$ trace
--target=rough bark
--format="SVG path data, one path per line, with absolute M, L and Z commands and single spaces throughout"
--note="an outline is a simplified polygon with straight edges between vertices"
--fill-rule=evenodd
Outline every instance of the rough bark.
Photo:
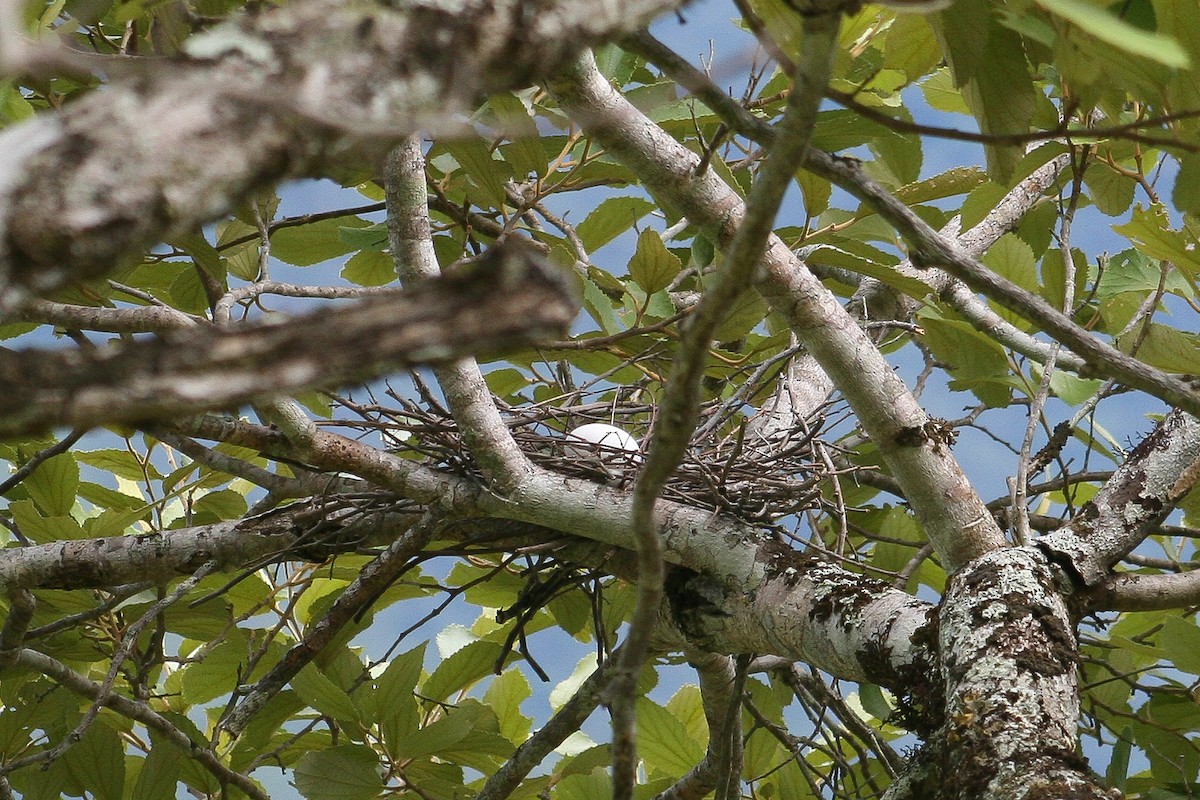
M 925 413 L 856 321 L 850 317 L 828 290 L 774 234 L 768 240 L 756 288 L 783 317 L 855 410 L 859 423 L 877 445 L 949 570 L 1003 545 L 1003 535 L 950 452 L 950 440 Z M 725 249 L 734 238 L 745 212 L 739 196 L 709 169 L 696 174 L 700 159 L 629 104 L 599 73 L 589 55 L 547 83 L 563 110 L 573 116 L 606 151 L 640 176 L 646 189 L 666 208 L 685 217 Z
M 123 74 L 108 87 L 56 112 L 5 129 L 0 140 L 0 312 L 15 308 L 30 292 L 45 292 L 70 280 L 99 276 L 157 243 L 218 217 L 254 191 L 290 176 L 327 173 L 338 160 L 381 157 L 392 142 L 417 129 L 449 130 L 482 94 L 527 86 L 535 77 L 568 62 L 582 47 L 635 30 L 654 16 L 681 4 L 674 0 L 561 0 L 549 4 L 520 0 L 349 4 L 335 0 L 304 0 L 255 15 L 244 15 L 188 40 L 187 57 L 130 74 L 130 63 L 103 59 L 92 67 Z
M 284 323 L 264 323 L 237 329 L 192 326 L 151 340 L 127 341 L 99 350 L 42 351 L 34 350 L 0 353 L 0 384 L 7 388 L 0 400 L 0 437 L 36 431 L 63 424 L 81 428 L 117 422 L 140 423 L 213 409 L 231 409 L 255 399 L 312 388 L 331 388 L 366 380 L 405 365 L 452 359 L 465 353 L 500 350 L 562 335 L 578 311 L 570 291 L 551 268 L 541 266 L 529 249 L 517 246 L 489 250 L 493 255 L 467 269 L 416 290 L 313 313 Z
M 1057 562 L 1065 566 L 1087 586 L 1094 586 L 1109 576 L 1112 567 L 1143 540 L 1200 480 L 1200 419 L 1177 409 L 1168 414 L 1135 448 L 1095 497 L 1084 505 L 1068 525 L 1039 539 L 1036 543 Z

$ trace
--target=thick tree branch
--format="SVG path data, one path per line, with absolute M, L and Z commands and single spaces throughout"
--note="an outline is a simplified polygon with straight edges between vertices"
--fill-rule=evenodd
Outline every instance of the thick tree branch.
M 504 493 L 521 481 L 530 472 L 530 465 L 501 418 L 475 359 L 461 359 L 433 369 L 446 397 L 446 401 L 469 452 L 497 491 Z M 407 287 L 418 287 L 437 277 L 440 272 L 431 236 L 424 160 L 419 137 L 410 136 L 389 154 L 385 171 L 385 186 L 389 245 L 398 276 Z
M 1123 573 L 1110 574 L 1097 585 L 1086 590 L 1082 595 L 1088 611 L 1148 611 L 1168 609 L 1180 609 L 1200 605 L 1200 569 L 1171 574 L 1145 574 Z
M 1069 614 L 1043 555 L 1033 547 L 1003 549 L 977 560 L 952 577 L 940 613 L 940 648 L 946 688 L 945 725 L 941 735 L 951 746 L 945 747 L 941 781 L 947 797 L 1033 797 L 1048 793 L 1056 797 L 1111 798 L 1108 790 L 1099 784 L 1076 753 L 1079 695 L 1076 677 L 1077 646 Z
M 1033 322 L 1084 360 L 1083 375 L 1109 377 L 1195 414 L 1200 414 L 1200 394 L 1186 381 L 1150 366 L 1101 341 L 1043 299 L 995 273 L 942 237 L 905 205 L 869 179 L 853 159 L 839 158 L 810 148 L 806 166 L 815 173 L 835 181 L 854 196 L 877 210 L 908 242 L 912 260 L 920 265 L 940 268 L 1012 311 Z
M 306 0 L 230 21 L 188 40 L 186 58 L 158 62 L 135 79 L 113 81 L 107 90 L 0 132 L 0 312 L 12 310 L 29 294 L 105 273 L 125 258 L 138 257 L 151 245 L 219 216 L 255 190 L 290 176 L 321 173 L 327 162 L 346 157 L 348 139 L 357 140 L 359 157 L 369 154 L 372 139 L 380 156 L 390 141 L 420 128 L 445 130 L 483 94 L 526 86 L 538 75 L 567 63 L 582 47 L 635 30 L 655 16 L 680 5 L 679 0 L 564 0 L 537 4 L 522 0 L 345 4 L 334 0 Z
M 1003 536 L 925 413 L 862 329 L 779 238 L 770 236 L 762 263 L 763 271 L 756 288 L 788 321 L 799 339 L 817 359 L 858 414 L 859 422 L 877 445 L 950 571 L 981 553 L 1003 546 Z M 667 209 L 686 217 L 722 247 L 727 249 L 744 217 L 744 207 L 736 194 L 709 170 L 696 175 L 700 159 L 651 122 L 616 92 L 588 61 L 560 74 L 548 83 L 562 107 L 585 127 L 595 140 L 642 178 L 644 185 Z
M 494 351 L 562 334 L 578 309 L 553 268 L 540 267 L 529 250 L 511 242 L 506 248 L 494 248 L 480 264 L 412 291 L 319 312 L 278 324 L 259 324 L 234 331 L 206 327 L 172 332 L 154 340 L 127 342 L 97 351 L 23 351 L 0 353 L 0 384 L 10 388 L 0 399 L 0 436 L 11 436 L 62 424 L 85 427 L 118 422 L 142 422 L 212 409 L 232 408 L 255 399 L 317 387 L 330 388 L 375 377 L 405 364 L 452 359 L 467 352 Z
M 1066 565 L 1088 586 L 1095 586 L 1109 576 L 1111 568 L 1153 531 L 1174 507 L 1200 480 L 1200 419 L 1177 409 L 1171 412 L 1144 438 L 1091 501 L 1087 502 L 1069 524 L 1037 540 L 1036 544 L 1060 564 Z

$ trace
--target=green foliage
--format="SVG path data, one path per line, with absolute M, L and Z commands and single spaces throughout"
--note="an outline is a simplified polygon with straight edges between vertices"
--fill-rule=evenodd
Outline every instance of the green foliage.
M 348 510 L 412 510 L 384 491 L 341 492 L 301 458 L 270 459 L 258 442 L 213 445 L 206 455 L 174 446 L 165 432 L 104 431 L 35 464 L 2 498 L 0 536 L 9 548 L 116 536 L 160 543 L 164 532 L 237 522 L 263 512 L 264 485 L 304 479 L 311 495 L 336 499 L 311 524 L 313 547 L 205 578 L 169 608 L 154 609 L 177 585 L 37 590 L 30 646 L 99 685 L 119 658 L 111 691 L 142 703 L 223 764 L 264 783 L 274 766 L 309 800 L 470 796 L 566 701 L 621 637 L 633 605 L 633 587 L 608 574 L 608 552 L 581 567 L 538 530 L 503 528 L 503 547 L 454 529 L 439 540 L 297 672 L 234 739 L 224 726 L 251 686 L 303 650 L 298 643 L 325 622 L 386 541 L 326 542 L 322 538 Z M 1194 318 L 1200 277 L 1200 6 L 1195 1 L 961 0 L 927 16 L 868 5 L 843 20 L 829 104 L 816 115 L 813 145 L 853 160 L 916 215 L 940 228 L 957 216 L 960 231 L 991 221 L 1016 183 L 1058 154 L 1071 153 L 1071 167 L 980 258 L 989 270 L 1064 311 L 1104 342 L 1171 374 L 1200 375 L 1200 340 Z M 724 265 L 723 243 L 659 202 L 655 188 L 577 130 L 540 86 L 482 97 L 468 136 L 435 135 L 426 143 L 434 249 L 442 267 L 487 250 L 500 233 L 531 238 L 577 287 L 586 315 L 570 331 L 572 342 L 510 354 L 484 366 L 485 380 L 531 459 L 562 468 L 561 432 L 583 421 L 612 421 L 641 436 L 650 429 L 679 345 L 679 316 Z M 668 498 L 794 540 L 927 599 L 944 590 L 947 577 L 914 513 L 887 489 L 894 477 L 835 396 L 823 417 L 795 423 L 824 447 L 769 466 L 747 461 L 755 412 L 771 395 L 792 341 L 762 296 L 750 291 L 728 310 L 716 334 L 702 388 L 705 437 L 695 442 Z M 981 471 L 1012 473 L 1016 456 L 974 456 L 988 433 L 1016 449 L 1046 369 L 966 317 L 904 263 L 909 249 L 886 219 L 804 169 L 775 231 L 843 300 L 872 280 L 886 285 L 892 306 L 854 308 L 908 381 L 924 367 L 951 408 L 970 404 L 950 450 Z M 397 282 L 380 207 L 382 178 L 355 162 L 336 201 L 312 216 L 283 217 L 276 191 L 256 192 L 211 228 L 181 232 L 104 280 L 66 287 L 50 300 L 99 308 L 165 306 L 211 319 L 216 294 L 254 289 L 266 254 L 275 281 L 335 284 L 339 292 Z M 1147 612 L 1081 624 L 1085 753 L 1108 747 L 1107 781 L 1138 797 L 1164 796 L 1196 780 L 1200 630 L 1193 614 Z M 242 796 L 160 733 L 107 708 L 73 741 L 91 701 L 22 666 L 0 679 L 0 760 L 6 763 L 73 742 L 59 757 L 12 772 L 11 785 L 22 798 L 160 799 L 181 792 Z M 744 794 L 768 799 L 866 795 L 889 781 L 882 763 L 849 729 L 896 743 L 896 695 L 870 683 L 811 697 L 778 674 L 750 676 L 744 710 Z M 1117 463 L 1145 409 L 1114 411 L 1102 373 L 1052 371 L 1044 429 L 1075 417 L 1066 445 L 1030 483 L 1064 481 L 1032 490 L 1031 509 L 1041 522 L 1067 519 L 1097 493 L 1096 463 Z M 298 397 L 326 426 L 467 481 L 479 476 L 440 401 L 401 374 L 346 394 Z M 76 0 L 28 6 L 27 31 L 109 58 L 175 56 L 191 34 L 249 6 L 236 0 L 169 3 Z M 652 120 L 704 159 L 706 173 L 746 196 L 763 154 L 655 65 L 612 43 L 597 50 L 600 71 Z M 645 798 L 667 788 L 704 758 L 711 734 L 693 672 L 664 663 L 643 675 L 637 719 Z M 512 795 L 591 800 L 611 794 L 609 747 L 578 731 Z M 73 103 L 94 90 L 97 77 L 72 73 L 0 82 L 0 122 L 8 124 Z M 779 70 L 728 77 L 741 63 L 717 33 L 712 75 L 761 120 L 777 122 L 791 81 Z M 749 0 L 757 19 L 743 22 L 794 61 L 804 53 L 803 23 L 789 1 Z M 1127 568 L 1149 575 L 1165 564 L 1195 567 L 1195 541 L 1162 533 L 1150 537 Z M 235 302 L 232 322 L 289 315 L 318 301 L 267 294 Z M 98 345 L 106 334 L 7 320 L 0 332 L 15 348 L 65 334 Z M 53 436 L 0 443 L 5 479 L 55 444 Z M 585 478 L 624 491 L 631 477 L 600 460 L 571 466 Z M 991 303 L 1000 320 L 1042 341 L 1050 339 L 1036 318 Z M 957 163 L 949 140 L 981 143 L 986 164 Z M 1173 522 L 1197 527 L 1200 497 L 1194 489 Z M 1003 486 L 991 510 L 1009 508 Z M 1060 242 L 1069 212 L 1075 234 Z

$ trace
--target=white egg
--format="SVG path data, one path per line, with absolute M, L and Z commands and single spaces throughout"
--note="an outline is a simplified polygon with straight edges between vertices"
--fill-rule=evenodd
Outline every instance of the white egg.
M 589 423 L 573 429 L 565 434 L 568 441 L 566 449 L 568 453 L 579 458 L 595 458 L 599 456 L 604 463 L 614 464 L 627 463 L 640 464 L 643 459 L 638 442 L 627 432 L 609 424 L 599 423 Z M 569 442 L 573 441 L 587 444 L 574 445 Z

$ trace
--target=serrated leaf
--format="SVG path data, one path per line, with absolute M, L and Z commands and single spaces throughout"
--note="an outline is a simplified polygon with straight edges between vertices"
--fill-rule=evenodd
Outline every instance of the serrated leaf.
M 74 505 L 79 481 L 79 468 L 73 453 L 68 452 L 54 456 L 41 463 L 25 480 L 23 484 L 29 496 L 47 516 L 63 516 L 69 514 Z
M 130 800 L 162 800 L 176 796 L 179 767 L 179 751 L 166 745 L 152 748 L 142 763 Z
M 420 678 L 427 644 L 423 643 L 417 647 L 394 658 L 380 676 L 373 683 L 372 699 L 367 718 L 368 722 L 382 722 L 385 718 L 390 720 L 394 735 L 405 736 L 416 730 L 418 725 L 417 707 L 413 693 Z
M 668 250 L 657 232 L 646 228 L 639 236 L 635 252 L 629 264 L 629 276 L 649 295 L 666 288 L 682 267 L 681 260 Z
M 362 227 L 342 226 L 338 228 L 338 234 L 340 239 L 353 250 L 380 252 L 388 248 L 388 235 L 386 223 L 378 222 Z
M 1200 154 L 1194 153 L 1185 153 L 1179 158 L 1180 168 L 1172 192 L 1172 200 L 1175 206 L 1182 211 L 1193 214 L 1200 212 Z
M 877 720 L 884 721 L 891 715 L 894 709 L 888 701 L 880 687 L 874 684 L 860 684 L 858 697 L 863 709 Z
M 417 759 L 433 755 L 437 755 L 466 738 L 473 731 L 472 720 L 469 715 L 451 712 L 449 715 L 421 728 L 412 734 L 394 743 L 394 750 L 398 757 L 405 759 Z
M 485 640 L 479 640 L 465 646 L 441 662 L 421 687 L 421 695 L 435 701 L 446 701 L 454 694 L 467 688 L 486 675 L 492 674 L 502 650 L 499 644 Z
M 245 496 L 241 493 L 231 489 L 225 489 L 205 494 L 196 500 L 193 505 L 193 512 L 198 514 L 203 513 L 211 514 L 221 521 L 236 519 L 244 515 L 248 508 Z
M 94 724 L 81 739 L 67 751 L 66 760 L 69 770 L 81 786 L 96 800 L 122 800 L 125 775 L 125 760 L 120 739 L 116 731 L 104 724 Z
M 1150 292 L 1156 291 L 1162 278 L 1163 265 L 1151 259 L 1134 249 L 1129 249 L 1116 254 L 1109 259 L 1099 280 L 1096 289 L 1097 296 L 1103 299 L 1127 292 L 1134 292 L 1143 295 Z M 1173 269 L 1164 282 L 1165 290 L 1185 297 L 1190 296 L 1191 290 L 1185 278 Z
M 1200 373 L 1200 339 L 1197 335 L 1156 323 L 1151 323 L 1137 350 L 1137 359 L 1165 371 L 1189 374 Z M 1129 334 L 1116 342 L 1117 346 L 1123 350 L 1137 340 L 1141 334 L 1141 326 L 1138 330 Z
M 611 197 L 601 202 L 577 227 L 576 231 L 588 252 L 593 253 L 631 227 L 644 216 L 655 209 L 655 205 L 646 199 L 639 197 Z
M 521 703 L 530 697 L 532 692 L 528 681 L 522 673 L 514 669 L 505 672 L 493 680 L 484 696 L 484 702 L 494 711 L 497 718 L 500 733 L 510 742 L 519 745 L 527 740 L 531 728 L 531 720 L 522 714 L 520 710 Z
M 499 132 L 512 143 L 500 149 L 506 160 L 512 165 L 514 175 L 519 182 L 531 174 L 543 176 L 547 173 L 547 158 L 540 139 L 536 124 L 521 100 L 511 92 L 502 92 L 490 97 L 489 104 L 496 116 L 496 125 Z
M 964 101 L 985 134 L 1020 134 L 1028 131 L 1036 109 L 1036 92 L 1021 39 L 1016 33 L 1000 24 L 991 12 L 991 5 L 985 0 L 959 0 L 931 20 Z M 1004 183 L 1023 154 L 1020 147 L 985 144 L 989 174 Z
M 240 680 L 246 679 L 245 670 L 249 657 L 244 639 L 233 638 L 210 649 L 203 659 L 189 664 L 180 671 L 183 700 L 190 705 L 205 703 L 232 692 Z M 172 621 L 178 620 L 178 616 L 172 615 Z
M 478 198 L 494 208 L 499 208 L 506 204 L 505 182 L 512 176 L 507 174 L 507 166 L 504 162 L 494 159 L 486 143 L 480 137 L 463 137 L 446 141 L 444 145 L 446 149 L 455 159 L 464 173 L 479 190 L 482 196 Z
M 296 266 L 309 266 L 350 253 L 355 249 L 346 242 L 342 232 L 343 228 L 365 228 L 372 224 L 355 216 L 324 219 L 298 226 L 278 229 L 271 235 L 271 255 L 284 262 Z
M 1128 53 L 1152 60 L 1172 68 L 1183 69 L 1190 65 L 1190 59 L 1185 49 L 1174 38 L 1143 30 L 1121 19 L 1106 9 L 1081 0 L 1034 0 L 1037 4 L 1054 14 L 1064 18 L 1098 39 Z
M 1039 289 L 1036 262 L 1032 250 L 1026 243 L 1014 234 L 1006 233 L 989 248 L 982 258 L 983 263 L 990 269 L 1028 291 L 1036 293 Z
M 307 800 L 369 800 L 382 792 L 384 785 L 379 772 L 379 758 L 371 748 L 360 745 L 342 745 L 305 754 L 296 765 L 294 775 L 294 786 Z
M 14 520 L 27 538 L 36 543 L 42 544 L 64 539 L 77 539 L 84 538 L 86 534 L 76 520 L 67 515 L 43 515 L 30 500 L 12 501 L 8 507 Z
M 530 381 L 528 377 L 519 370 L 512 368 L 503 368 L 488 371 L 485 375 L 485 381 L 490 391 L 498 397 L 505 398 L 510 396 L 529 385 Z
M 1200 270 L 1200 250 L 1193 239 L 1183 231 L 1173 230 L 1169 214 L 1163 206 L 1157 204 L 1149 208 L 1144 208 L 1139 204 L 1134 209 L 1128 223 L 1113 226 L 1113 231 L 1129 238 L 1140 252 L 1150 257 L 1169 261 L 1194 274 Z
M 1200 675 L 1200 628 L 1198 628 L 1194 618 L 1185 619 L 1177 617 L 1170 617 L 1163 622 L 1163 628 L 1158 638 L 1159 646 L 1171 662 L 1179 669 L 1194 675 Z
M 396 280 L 395 263 L 389 254 L 371 250 L 362 250 L 349 258 L 341 272 L 341 277 L 346 280 L 357 285 L 370 287 L 386 285 Z
M 291 680 L 291 686 L 306 704 L 324 715 L 343 721 L 357 721 L 359 713 L 348 694 L 337 686 L 313 664 L 308 664 Z
M 75 457 L 79 462 L 133 481 L 140 481 L 146 478 L 157 480 L 163 478 L 157 469 L 147 461 L 144 465 L 140 458 L 128 450 L 114 449 L 101 449 L 86 451 L 75 451 Z
M 713 337 L 720 342 L 726 342 L 736 340 L 747 334 L 764 321 L 769 309 L 767 302 L 757 291 L 744 291 L 728 310 L 724 319 L 718 326 Z
M 704 747 L 689 736 L 684 725 L 667 710 L 644 697 L 637 702 L 637 739 L 638 753 L 645 762 L 648 772 L 676 776 L 685 774 L 704 757 Z
M 612 302 L 596 283 L 586 277 L 582 282 L 583 307 L 598 325 L 605 334 L 613 334 L 623 329 L 613 311 Z
M 1118 172 L 1106 164 L 1097 163 L 1086 171 L 1084 181 L 1098 210 L 1109 216 L 1118 216 L 1124 214 L 1133 202 L 1135 187 L 1134 181 Z

